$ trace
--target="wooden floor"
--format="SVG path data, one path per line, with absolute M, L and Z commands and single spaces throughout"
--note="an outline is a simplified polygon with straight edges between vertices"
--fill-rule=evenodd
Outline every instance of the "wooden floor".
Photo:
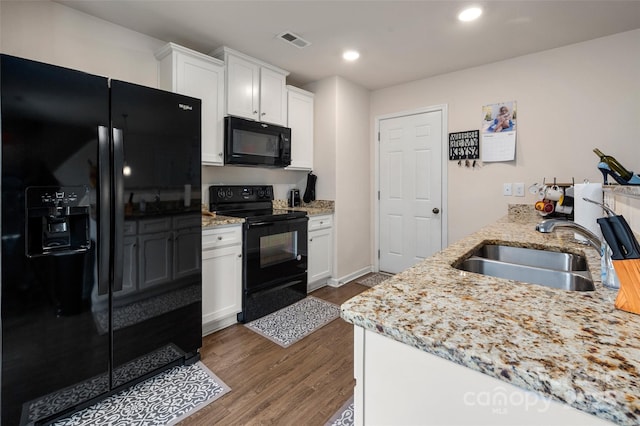
M 266 424 L 289 425 L 322 425 L 353 395 L 353 326 L 340 318 L 285 349 L 238 324 L 207 336 L 203 339 L 202 362 L 231 388 L 230 392 L 183 421 L 180 425 L 255 425 Z M 312 295 L 338 305 L 368 288 L 358 284 L 350 283 L 339 288 L 325 287 L 315 291 Z

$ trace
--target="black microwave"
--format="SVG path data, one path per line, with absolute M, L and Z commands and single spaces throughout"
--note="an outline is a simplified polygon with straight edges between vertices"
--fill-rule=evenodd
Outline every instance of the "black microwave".
M 268 167 L 285 167 L 291 164 L 291 129 L 286 127 L 248 120 L 228 115 L 225 119 L 225 164 L 234 165 L 248 165 Z

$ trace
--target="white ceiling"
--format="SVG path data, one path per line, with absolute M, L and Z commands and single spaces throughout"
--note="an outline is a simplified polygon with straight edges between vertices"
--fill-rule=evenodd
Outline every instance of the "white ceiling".
M 300 85 L 334 75 L 339 75 L 372 90 L 592 39 L 634 29 L 640 28 L 640 1 L 596 0 L 542 0 L 478 1 L 485 11 L 480 20 L 472 23 L 457 22 L 456 15 L 470 1 L 383 1 L 291 0 L 285 1 L 147 0 L 58 0 L 62 4 L 164 41 L 172 41 L 207 54 L 219 46 L 225 45 L 290 71 L 289 82 Z M 301 50 L 282 41 L 275 36 L 290 30 L 313 44 Z M 348 48 L 359 49 L 362 57 L 355 63 L 345 63 L 341 58 L 342 51 Z M 640 55 L 639 49 L 629 54 Z

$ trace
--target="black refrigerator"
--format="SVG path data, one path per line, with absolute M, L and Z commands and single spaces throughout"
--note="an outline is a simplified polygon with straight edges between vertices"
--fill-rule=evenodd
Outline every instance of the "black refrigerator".
M 2 172 L 1 231 L 1 349 L 1 425 L 48 423 L 173 366 L 198 361 L 201 342 L 201 100 L 7 55 L 0 55 Z

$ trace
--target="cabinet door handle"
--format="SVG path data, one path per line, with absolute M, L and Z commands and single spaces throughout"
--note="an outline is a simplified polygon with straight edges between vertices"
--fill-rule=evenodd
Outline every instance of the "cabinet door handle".
M 314 240 L 312 238 L 308 241 L 312 242 Z
M 221 158 L 223 156 L 223 152 L 219 152 L 218 154 Z
M 267 113 L 263 112 L 262 111 L 261 116 L 265 116 L 266 114 Z
M 253 114 L 257 114 L 258 112 L 259 111 L 255 110 L 254 109 Z
M 320 224 L 321 225 L 324 223 L 321 221 Z
M 238 258 L 241 258 L 242 256 L 242 254 L 238 254 Z

